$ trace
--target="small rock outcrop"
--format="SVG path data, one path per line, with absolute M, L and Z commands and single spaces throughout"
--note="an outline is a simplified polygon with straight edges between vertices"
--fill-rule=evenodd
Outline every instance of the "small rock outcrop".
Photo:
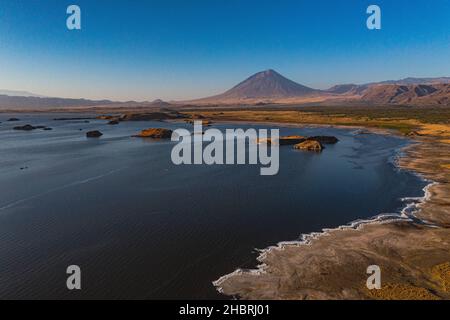
M 61 118 L 55 118 L 52 120 L 57 121 L 83 121 L 88 123 L 89 121 L 86 120 L 91 120 L 96 118 L 88 117 L 63 117 Z
M 118 125 L 119 123 L 120 122 L 116 120 L 112 120 L 108 122 L 108 125 Z
M 298 144 L 306 140 L 307 140 L 307 138 L 303 136 L 295 135 L 291 136 L 285 136 L 279 137 L 279 140 L 270 138 L 263 139 L 259 139 L 258 138 L 257 143 L 266 143 L 269 145 L 273 143 L 277 143 L 280 145 L 293 145 Z
M 118 118 L 117 116 L 109 115 L 99 115 L 101 116 L 97 116 L 96 119 L 101 120 L 113 120 Z
M 194 125 L 194 124 L 196 121 L 200 121 L 202 122 L 202 126 L 207 127 L 211 126 L 212 122 L 209 120 L 201 120 L 205 118 L 196 118 L 194 119 L 188 119 L 184 121 L 189 124 Z
M 307 140 L 305 141 L 294 145 L 294 149 L 304 150 L 308 151 L 321 152 L 324 148 L 320 142 L 316 140 Z
M 404 135 L 407 135 L 405 136 L 412 137 L 420 136 L 423 134 L 421 134 L 417 131 L 412 130 L 414 131 L 410 131 Z
M 22 126 L 17 126 L 12 129 L 16 130 L 27 131 L 37 130 L 35 129 L 40 129 L 48 131 L 53 129 L 45 126 L 33 126 L 29 124 L 27 124 Z
M 367 135 L 372 133 L 368 130 L 364 129 L 357 129 L 359 130 L 355 131 L 355 134 L 358 135 Z
M 11 122 L 16 121 L 20 121 L 20 119 L 16 118 L 9 118 L 7 121 Z
M 27 124 L 28 125 L 21 126 L 17 126 L 12 129 L 16 130 L 29 131 L 37 129 L 37 128 L 31 125 Z
M 98 138 L 102 136 L 103 135 L 100 131 L 96 130 L 92 131 L 90 131 L 86 133 L 86 137 L 89 138 Z
M 151 128 L 143 130 L 142 130 L 140 134 L 133 136 L 136 137 L 146 138 L 161 139 L 170 139 L 172 135 L 173 131 L 169 129 L 159 128 Z

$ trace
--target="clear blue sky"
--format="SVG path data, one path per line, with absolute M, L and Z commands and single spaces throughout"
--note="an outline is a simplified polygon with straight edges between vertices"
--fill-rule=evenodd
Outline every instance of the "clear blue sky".
M 360 83 L 413 76 L 423 77 L 450 76 L 450 0 L 313 0 L 271 0 L 126 0 L 0 0 L 0 89 L 26 90 L 49 96 L 105 98 L 121 100 L 186 99 L 210 95 L 222 92 L 255 72 L 271 68 L 300 83 L 317 88 L 323 88 L 339 83 Z M 80 5 L 82 12 L 82 31 L 69 31 L 66 27 L 66 7 L 71 4 Z M 366 28 L 366 9 L 369 4 L 378 4 L 382 10 L 382 31 L 371 31 Z

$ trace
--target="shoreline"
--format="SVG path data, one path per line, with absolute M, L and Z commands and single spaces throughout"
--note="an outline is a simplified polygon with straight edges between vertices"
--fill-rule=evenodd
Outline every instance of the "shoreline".
M 250 273 L 256 275 L 265 273 L 267 266 L 264 262 L 265 257 L 272 251 L 283 250 L 285 246 L 293 246 L 298 247 L 311 245 L 312 242 L 322 237 L 330 235 L 333 231 L 355 230 L 362 229 L 365 225 L 376 224 L 380 224 L 400 222 L 414 222 L 414 219 L 418 219 L 422 224 L 429 225 L 427 221 L 422 220 L 415 216 L 419 209 L 419 206 L 429 200 L 430 196 L 429 188 L 438 183 L 426 179 L 416 172 L 412 172 L 420 177 L 423 181 L 429 183 L 422 189 L 425 194 L 421 197 L 408 197 L 400 199 L 406 202 L 405 199 L 411 200 L 401 208 L 399 212 L 389 213 L 380 213 L 367 219 L 358 219 L 334 228 L 324 228 L 320 231 L 300 234 L 301 240 L 281 241 L 271 246 L 261 249 L 254 248 L 260 253 L 256 259 L 260 264 L 253 269 L 243 269 L 239 268 L 232 272 L 223 276 L 212 282 L 218 292 L 224 294 L 221 284 L 231 277 L 245 273 Z M 406 146 L 397 150 L 395 157 L 398 157 L 402 150 L 410 146 Z M 407 215 L 406 211 L 413 206 L 415 209 Z M 394 166 L 398 169 L 404 169 L 397 165 L 395 160 Z M 328 127 L 337 127 L 329 125 Z M 339 126 L 341 129 L 343 126 Z
M 239 268 L 227 274 L 212 282 L 217 291 L 224 295 L 248 299 L 337 299 L 341 298 L 358 299 L 374 298 L 379 299 L 419 299 L 450 298 L 450 288 L 444 287 L 443 294 L 435 295 L 425 288 L 400 284 L 387 284 L 387 292 L 381 292 L 385 289 L 372 296 L 361 287 L 359 291 L 350 289 L 353 293 L 340 295 L 326 293 L 326 290 L 310 292 L 314 286 L 314 281 L 305 281 L 309 283 L 303 287 L 304 293 L 297 294 L 303 290 L 301 285 L 286 298 L 286 293 L 279 295 L 272 287 L 269 293 L 267 288 L 258 288 L 258 282 L 257 278 L 264 278 L 258 281 L 268 288 L 264 275 L 271 276 L 272 269 L 276 269 L 278 264 L 283 265 L 283 258 L 285 251 L 303 251 L 325 238 L 339 238 L 339 233 L 347 233 L 352 230 L 363 232 L 369 228 L 388 229 L 392 227 L 402 229 L 406 224 L 411 226 L 420 225 L 426 228 L 445 228 L 450 221 L 450 217 L 444 217 L 444 224 L 432 219 L 427 219 L 426 214 L 421 214 L 431 200 L 442 200 L 435 194 L 434 189 L 440 187 L 440 183 L 412 164 L 414 160 L 410 150 L 420 149 L 427 142 L 422 139 L 409 139 L 412 143 L 398 150 L 394 162 L 395 167 L 400 170 L 408 170 L 428 183 L 424 188 L 424 195 L 420 197 L 402 198 L 406 203 L 399 212 L 392 214 L 380 214 L 368 219 L 353 221 L 345 225 L 330 229 L 325 228 L 320 232 L 315 232 L 301 235 L 301 240 L 291 241 L 282 241 L 274 245 L 261 250 L 257 259 L 259 263 L 255 269 L 245 270 Z M 377 134 L 398 135 L 391 130 L 359 126 L 337 126 L 331 125 L 320 125 L 316 127 L 334 127 L 352 129 L 363 129 Z M 267 123 L 256 121 L 256 124 L 279 125 L 294 127 L 300 127 L 317 126 L 314 124 Z M 443 257 L 443 265 L 450 265 L 450 253 Z M 450 232 L 446 232 L 444 239 L 450 239 Z M 443 274 L 446 282 L 450 274 Z M 298 272 L 294 266 L 291 271 Z M 246 123 L 255 124 L 248 121 L 240 121 Z M 345 291 L 345 287 L 341 287 L 341 291 Z M 282 272 L 277 281 L 282 277 Z

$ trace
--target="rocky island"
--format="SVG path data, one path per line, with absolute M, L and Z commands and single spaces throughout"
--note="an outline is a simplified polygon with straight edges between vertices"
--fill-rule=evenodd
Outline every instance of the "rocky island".
M 139 134 L 132 136 L 135 137 L 145 138 L 162 139 L 170 139 L 172 135 L 172 130 L 163 128 L 150 128 L 148 129 L 142 130 Z
M 14 130 L 27 131 L 37 130 L 35 129 L 41 129 L 47 131 L 52 130 L 52 128 L 44 126 L 33 126 L 29 124 L 21 126 L 17 126 L 12 129 Z
M 102 136 L 104 134 L 97 130 L 93 130 L 95 131 L 90 131 L 86 133 L 86 137 L 89 138 L 98 138 Z
M 295 145 L 294 144 L 294 149 L 297 149 L 310 151 L 321 152 L 323 149 L 324 148 L 320 142 L 316 140 L 306 140 L 302 142 Z
M 307 137 L 296 135 L 289 136 L 283 136 L 276 140 L 272 139 L 273 138 L 258 139 L 256 143 L 265 143 L 269 144 L 269 145 L 273 143 L 277 144 L 277 142 L 280 146 L 287 145 L 294 145 L 294 149 L 310 151 L 321 152 L 324 148 L 323 144 L 334 144 L 339 141 L 336 137 L 332 136 L 319 136 Z

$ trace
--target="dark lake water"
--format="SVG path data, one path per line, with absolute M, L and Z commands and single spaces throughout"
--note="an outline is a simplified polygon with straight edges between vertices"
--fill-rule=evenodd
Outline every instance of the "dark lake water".
M 280 170 L 277 176 L 259 176 L 259 165 L 223 166 L 174 166 L 169 158 L 174 143 L 140 139 L 129 137 L 148 127 L 191 128 L 186 124 L 151 122 L 126 122 L 116 126 L 106 125 L 106 121 L 53 121 L 58 115 L 17 115 L 22 122 L 5 122 L 11 115 L 0 114 L 0 298 L 120 298 L 143 299 L 182 298 L 226 298 L 216 292 L 211 282 L 239 267 L 255 267 L 256 248 L 264 248 L 280 241 L 297 240 L 301 234 L 341 225 L 360 218 L 366 218 L 382 213 L 398 212 L 403 205 L 401 197 L 422 196 L 425 183 L 412 174 L 394 169 L 392 159 L 398 149 L 407 144 L 406 140 L 374 134 L 358 135 L 354 131 L 328 128 L 281 128 L 281 134 L 320 135 L 334 135 L 341 140 L 335 145 L 330 145 L 320 154 L 297 151 L 288 146 L 280 148 Z M 82 269 L 82 290 L 74 292 L 66 289 L 66 268 L 74 263 Z M 52 126 L 53 131 L 36 130 L 31 132 L 13 131 L 12 126 L 27 124 Z M 85 139 L 85 131 L 99 129 L 105 134 L 99 139 Z M 215 124 L 215 128 L 250 127 L 245 125 Z

